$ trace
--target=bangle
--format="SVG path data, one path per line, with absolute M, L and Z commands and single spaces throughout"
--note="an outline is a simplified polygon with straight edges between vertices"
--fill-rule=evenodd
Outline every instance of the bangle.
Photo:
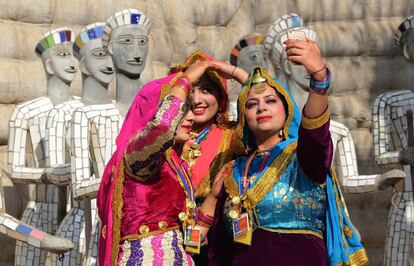
M 317 92 L 318 92 L 321 94 L 322 94 L 328 90 L 330 86 L 332 80 L 332 76 L 330 71 L 329 68 L 325 67 L 327 72 L 327 78 L 321 81 L 314 79 L 311 75 L 310 84 L 310 90 Z
M 177 86 L 178 86 L 182 87 L 185 91 L 187 95 L 189 94 L 191 89 L 191 85 L 186 78 L 180 77 L 182 78 L 177 79 L 177 80 L 174 85 Z
M 321 68 L 313 72 L 309 73 L 310 76 L 314 76 L 313 75 L 326 69 L 327 67 L 325 63 L 324 66 Z
M 190 92 L 190 90 L 186 87 L 180 84 L 175 84 L 174 86 L 175 88 L 179 88 L 183 89 L 185 93 L 187 95 L 186 98 Z
M 234 74 L 237 68 L 237 66 L 235 66 L 231 74 L 231 77 L 234 78 Z
M 183 74 L 180 78 L 186 79 L 190 86 L 191 87 L 192 82 L 188 75 L 184 73 Z
M 325 95 L 327 92 L 327 90 L 320 90 L 320 91 L 310 88 L 309 87 L 309 91 L 320 95 Z
M 207 214 L 202 211 L 201 208 L 198 208 L 196 214 L 196 223 L 201 226 L 206 227 L 208 228 L 212 226 L 214 221 L 214 217 Z

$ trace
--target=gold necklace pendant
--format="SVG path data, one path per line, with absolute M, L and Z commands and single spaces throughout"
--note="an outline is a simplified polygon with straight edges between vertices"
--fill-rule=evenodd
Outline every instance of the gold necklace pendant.
M 189 153 L 191 159 L 196 159 L 196 158 L 201 156 L 202 154 L 201 150 L 200 149 L 200 144 L 196 143 L 193 143 L 190 148 L 191 148 L 190 152 Z
M 191 146 L 192 147 L 190 148 L 195 150 L 200 148 L 200 144 L 194 142 Z

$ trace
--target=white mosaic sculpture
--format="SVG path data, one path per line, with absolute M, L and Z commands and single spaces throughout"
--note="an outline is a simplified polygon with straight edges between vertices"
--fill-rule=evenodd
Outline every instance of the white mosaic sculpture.
M 91 231 L 86 233 L 88 244 L 87 265 L 95 265 L 97 261 L 98 242 L 100 231 L 100 223 L 97 212 L 95 199 L 106 163 L 108 162 L 116 148 L 116 138 L 122 125 L 123 116 L 128 109 L 135 95 L 141 87 L 140 75 L 144 68 L 147 59 L 150 24 L 149 20 L 140 10 L 128 9 L 116 13 L 107 20 L 102 39 L 102 46 L 111 56 L 114 64 L 116 75 L 116 101 L 112 104 L 84 106 L 75 111 L 73 120 L 72 151 L 72 169 L 73 195 L 75 200 L 81 200 L 92 199 L 90 205 L 91 211 L 85 209 L 85 219 L 91 221 Z
M 60 188 L 60 196 L 67 196 L 65 201 L 61 201 L 59 205 L 59 209 L 68 211 L 60 225 L 55 235 L 72 241 L 75 245 L 74 249 L 72 250 L 59 260 L 55 256 L 51 265 L 63 265 L 67 260 L 70 265 L 80 265 L 81 258 L 74 259 L 73 254 L 77 254 L 79 247 L 86 249 L 85 240 L 85 230 L 83 214 L 83 210 L 78 208 L 77 204 L 72 202 L 69 192 L 70 191 L 71 169 L 69 151 L 71 128 L 72 115 L 75 109 L 84 105 L 79 101 L 73 101 L 72 104 L 67 102 L 56 106 L 49 112 L 47 126 L 46 141 L 49 153 L 47 164 L 54 168 L 60 168 L 65 174 L 65 178 L 60 185 L 67 185 Z
M 412 266 L 413 260 L 414 212 L 412 173 L 411 167 L 413 166 L 414 156 L 408 153 L 409 157 L 405 156 L 405 152 L 413 151 L 414 147 L 409 145 L 407 127 L 414 121 L 408 121 L 407 111 L 410 110 L 414 111 L 414 92 L 411 90 L 385 92 L 377 97 L 373 110 L 373 127 L 375 155 L 375 160 L 379 167 L 384 168 L 402 168 L 405 172 L 407 177 L 395 187 L 390 211 L 388 221 L 388 228 L 386 240 L 386 250 L 384 258 L 384 265 L 408 265 L 409 259 Z M 414 62 L 414 17 L 412 16 L 404 20 L 399 27 L 395 36 L 396 43 L 401 49 L 406 60 Z
M 389 168 L 402 167 L 407 176 L 402 184 L 395 186 L 388 222 L 388 229 L 386 241 L 386 253 L 384 259 L 384 265 L 407 265 L 410 252 L 413 244 L 412 239 L 414 236 L 414 214 L 413 189 L 412 178 L 410 169 L 410 165 L 403 165 L 400 161 L 400 151 L 407 147 L 407 126 L 406 111 L 410 109 L 414 111 L 414 92 L 407 90 L 402 91 L 396 91 L 380 94 L 376 100 L 373 112 L 374 126 L 375 159 L 379 167 L 384 168 Z
M 405 177 L 404 172 L 394 169 L 383 174 L 365 175 L 359 175 L 356 153 L 354 141 L 350 131 L 344 124 L 331 120 L 330 125 L 330 130 L 332 139 L 334 146 L 334 155 L 335 153 L 334 163 L 337 175 L 342 184 L 342 188 L 349 193 L 362 193 L 382 190 L 394 184 Z
M 59 238 L 39 230 L 22 222 L 10 215 L 5 211 L 5 206 L 3 186 L 0 178 L 0 233 L 1 233 L 11 238 L 21 241 L 39 249 L 47 251 L 58 254 L 64 253 L 72 249 L 74 246 L 72 242 L 65 239 Z M 28 264 L 34 264 L 38 265 L 40 262 L 40 258 L 32 258 L 28 258 L 28 260 L 34 260 Z
M 292 30 L 301 31 L 309 39 L 316 41 L 316 33 L 308 28 L 303 26 L 301 17 L 294 13 L 290 13 L 279 18 L 269 27 L 265 40 L 264 45 L 266 53 L 268 54 L 276 76 L 281 82 L 286 82 L 290 93 L 294 98 L 299 107 L 302 108 L 307 100 L 308 92 L 307 94 L 310 77 L 303 66 L 293 63 L 288 60 L 285 51 L 283 42 L 288 39 L 288 31 Z
M 59 208 L 59 189 L 54 185 L 44 185 L 48 184 L 67 185 L 68 176 L 65 167 L 47 167 L 47 161 L 49 157 L 46 138 L 47 117 L 55 105 L 65 106 L 64 102 L 73 99 L 70 93 L 70 85 L 76 74 L 78 63 L 72 53 L 72 44 L 75 34 L 69 29 L 58 28 L 47 33 L 36 46 L 36 54 L 41 57 L 46 74 L 48 87 L 47 91 L 48 97 L 42 97 L 17 105 L 12 114 L 9 124 L 8 165 L 12 180 L 16 183 L 32 184 L 29 188 L 29 202 L 23 215 L 22 221 L 38 229 L 48 233 L 55 233 L 59 222 L 58 212 Z M 46 252 L 17 240 L 16 247 L 15 265 L 45 265 Z M 28 156 L 32 152 L 32 158 Z M 71 101 L 69 105 L 75 104 Z
M 303 66 L 294 64 L 289 61 L 288 62 L 283 43 L 288 37 L 288 30 L 295 30 L 302 31 L 307 38 L 316 41 L 316 33 L 302 25 L 302 19 L 296 14 L 292 13 L 283 16 L 275 21 L 269 29 L 265 41 L 265 49 L 268 51 L 270 59 L 278 78 L 286 81 L 289 91 L 295 99 L 300 109 L 302 109 L 307 100 L 309 81 L 310 77 Z M 403 172 L 396 170 L 390 171 L 384 174 L 370 175 L 359 175 L 356 156 L 355 147 L 352 136 L 348 128 L 344 125 L 338 122 L 331 120 L 330 129 L 335 154 L 334 161 L 339 179 L 342 183 L 344 190 L 350 193 L 361 193 L 375 191 L 379 189 L 383 189 L 404 177 Z
M 52 110 L 49 117 L 54 116 L 51 120 L 55 124 L 48 126 L 51 137 L 57 139 L 52 143 L 56 143 L 57 149 L 51 150 L 56 151 L 56 156 L 51 165 L 62 164 L 68 167 L 69 179 L 71 181 L 71 158 L 69 154 L 72 139 L 71 135 L 73 130 L 72 125 L 74 114 L 74 110 L 81 107 L 85 104 L 93 103 L 93 101 L 99 102 L 105 99 L 109 102 L 107 95 L 107 89 L 113 77 L 113 65 L 111 60 L 102 47 L 101 39 L 103 32 L 104 23 L 95 23 L 83 28 L 77 36 L 73 45 L 74 54 L 80 62 L 80 67 L 82 74 L 83 83 L 82 98 L 82 103 L 74 108 L 66 110 L 63 108 Z M 85 222 L 85 204 L 73 200 L 71 189 L 68 195 L 68 212 L 59 227 L 57 233 L 58 236 L 68 239 L 75 243 L 75 248 L 61 260 L 53 259 L 53 265 L 78 265 L 83 264 L 87 257 L 87 251 L 88 227 Z M 64 117 L 64 123 L 56 123 L 56 121 L 61 121 Z M 86 208 L 90 211 L 90 204 L 86 204 Z M 60 130 L 63 126 L 64 130 Z M 89 224 L 89 232 L 91 226 Z

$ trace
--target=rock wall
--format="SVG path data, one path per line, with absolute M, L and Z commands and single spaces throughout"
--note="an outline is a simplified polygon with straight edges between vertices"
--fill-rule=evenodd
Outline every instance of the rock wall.
M 19 0 L 9 1 L 1 0 L 0 5 L 0 93 L 0 144 L 7 144 L 8 128 L 7 122 L 15 104 L 46 94 L 46 80 L 41 62 L 34 52 L 35 45 L 46 31 L 61 26 L 68 26 L 77 31 L 87 24 L 105 20 L 114 13 L 125 8 L 140 8 L 152 21 L 149 58 L 142 79 L 147 80 L 164 75 L 170 66 L 183 60 L 188 54 L 197 49 L 203 50 L 222 60 L 228 60 L 231 49 L 238 38 L 243 35 L 254 31 L 265 33 L 270 24 L 280 16 L 289 12 L 294 12 L 302 16 L 306 25 L 310 25 L 318 34 L 318 42 L 325 57 L 335 76 L 330 94 L 330 105 L 334 119 L 345 124 L 350 128 L 355 139 L 361 174 L 379 173 L 373 162 L 373 149 L 371 129 L 372 124 L 371 109 L 376 95 L 388 90 L 414 88 L 414 66 L 404 61 L 400 52 L 393 42 L 393 34 L 398 26 L 406 16 L 414 14 L 414 1 L 410 0 L 256 0 L 212 0 L 208 1 L 194 0 L 149 0 L 90 0 Z M 354 223 L 358 225 L 371 260 L 371 265 L 379 265 L 382 260 L 386 222 L 390 198 L 390 191 L 361 195 L 348 195 L 350 210 Z M 80 94 L 81 79 L 79 73 L 72 86 L 74 94 Z M 380 224 L 375 227 L 367 227 L 375 221 Z

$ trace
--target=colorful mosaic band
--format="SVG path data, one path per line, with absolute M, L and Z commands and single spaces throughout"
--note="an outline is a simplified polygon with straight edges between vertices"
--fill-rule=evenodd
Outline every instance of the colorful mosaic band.
M 264 36 L 258 33 L 250 33 L 240 38 L 234 48 L 232 49 L 230 57 L 230 64 L 237 66 L 238 56 L 243 48 L 244 48 L 251 45 L 260 45 L 264 43 Z
M 89 25 L 82 29 L 76 38 L 74 43 L 73 46 L 74 54 L 79 60 L 80 58 L 80 51 L 84 45 L 86 43 L 92 40 L 97 39 L 101 39 L 103 35 L 105 24 L 106 23 L 100 22 L 96 23 L 94 23 Z
M 102 44 L 104 49 L 107 50 L 108 44 L 109 42 L 110 32 L 114 29 L 120 26 L 127 25 L 135 25 L 144 27 L 147 31 L 147 35 L 150 33 L 151 23 L 149 19 L 142 11 L 135 9 L 126 9 L 116 13 L 107 20 L 105 25 L 104 32 L 102 38 Z
M 43 53 L 46 50 L 50 48 L 55 46 L 55 45 L 67 42 L 73 42 L 75 38 L 75 34 L 72 30 L 65 28 L 60 28 L 47 32 L 44 36 L 36 46 L 35 50 L 36 54 L 40 57 Z

